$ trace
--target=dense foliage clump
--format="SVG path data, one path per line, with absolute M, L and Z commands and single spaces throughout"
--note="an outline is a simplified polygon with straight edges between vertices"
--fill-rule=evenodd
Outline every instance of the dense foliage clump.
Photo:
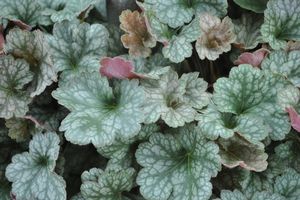
M 84 0 L 0 0 L 0 200 L 226 200 L 300 200 L 300 0 Z

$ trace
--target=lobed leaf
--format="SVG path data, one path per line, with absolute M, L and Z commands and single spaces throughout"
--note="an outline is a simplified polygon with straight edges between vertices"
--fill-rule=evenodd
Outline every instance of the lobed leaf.
M 218 146 L 212 142 L 206 140 L 196 128 L 192 125 L 188 125 L 178 130 L 178 134 L 174 135 L 168 134 L 164 135 L 160 133 L 154 134 L 150 137 L 149 142 L 140 144 L 136 154 L 137 161 L 143 168 L 139 173 L 137 179 L 137 184 L 140 185 L 140 192 L 146 199 L 161 200 L 183 200 L 210 199 L 212 186 L 211 187 L 210 178 L 216 176 L 218 171 L 221 169 L 220 162 L 220 158 L 218 154 Z
M 62 177 L 58 176 L 54 171 L 56 161 L 58 157 L 59 151 L 59 137 L 54 133 L 49 132 L 45 134 L 40 133 L 35 135 L 29 145 L 29 152 L 24 152 L 24 153 L 15 155 L 12 159 L 12 163 L 7 166 L 6 171 L 6 176 L 9 181 L 13 182 L 12 187 L 12 191 L 16 196 L 16 200 L 30 200 L 34 199 L 55 200 L 66 200 L 65 182 Z
M 69 109 L 71 112 L 62 122 L 60 129 L 61 131 L 65 131 L 65 136 L 67 140 L 75 144 L 85 145 L 91 143 L 98 147 L 108 145 L 113 143 L 117 137 L 130 138 L 137 134 L 141 127 L 140 123 L 142 123 L 144 119 L 141 105 L 144 103 L 144 92 L 142 88 L 138 86 L 138 82 L 134 80 L 132 81 L 124 80 L 113 89 L 110 87 L 106 78 L 101 76 L 97 73 L 83 73 L 74 78 L 71 82 L 60 87 L 51 94 L 62 105 Z

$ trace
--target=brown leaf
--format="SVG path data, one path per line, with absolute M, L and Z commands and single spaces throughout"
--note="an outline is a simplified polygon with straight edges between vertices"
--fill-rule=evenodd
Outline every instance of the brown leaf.
M 133 56 L 137 56 L 148 57 L 151 53 L 151 48 L 155 46 L 156 45 L 156 41 L 155 40 L 150 34 L 147 29 L 144 16 L 140 13 L 137 11 L 124 10 L 121 14 L 119 18 L 121 23 L 120 28 L 126 32 L 127 33 L 121 36 L 121 40 L 124 46 L 124 47 L 129 49 L 129 54 Z
M 197 41 L 196 44 L 196 50 L 201 60 L 207 58 L 210 60 L 215 60 L 224 52 L 228 52 L 231 48 L 231 43 L 235 42 L 236 36 L 233 30 L 234 26 L 230 18 L 226 17 L 221 21 L 218 17 L 210 15 L 209 13 L 205 13 L 200 16 L 200 27 L 203 33 Z

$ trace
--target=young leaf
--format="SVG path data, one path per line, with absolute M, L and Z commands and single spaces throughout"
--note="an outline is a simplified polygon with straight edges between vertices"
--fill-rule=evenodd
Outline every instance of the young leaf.
M 26 24 L 33 26 L 38 25 L 41 19 L 41 7 L 36 0 L 20 0 L 22 1 L 16 0 L 1 0 L 0 3 L 0 17 L 2 17 L 11 20 L 18 20 Z
M 250 0 L 235 0 L 233 1 L 241 7 L 245 9 L 253 11 L 259 13 L 263 13 L 267 6 L 268 0 L 258 0 L 254 1 Z
M 138 86 L 138 81 L 134 80 L 130 81 L 124 80 L 113 89 L 110 87 L 106 78 L 101 76 L 97 73 L 82 73 L 75 77 L 70 82 L 59 87 L 59 88 L 51 94 L 62 105 L 69 109 L 71 112 L 62 122 L 60 129 L 61 131 L 65 131 L 65 136 L 67 140 L 75 144 L 83 145 L 91 143 L 98 147 L 112 144 L 115 140 L 117 136 L 123 138 L 131 138 L 137 134 L 141 127 L 140 123 L 144 120 L 142 108 L 141 106 L 144 102 L 144 92 L 142 88 Z
M 293 84 L 297 87 L 300 87 L 300 51 L 293 51 L 289 52 L 281 51 L 272 51 L 267 58 L 263 60 L 262 64 L 262 68 L 263 70 L 267 70 L 273 73 L 281 75 L 286 78 Z
M 249 64 L 253 66 L 254 67 L 260 67 L 261 64 L 264 59 L 270 52 L 270 51 L 264 48 L 262 48 L 252 52 L 254 53 L 246 52 L 242 53 L 234 63 L 236 65 L 245 64 Z
M 45 134 L 36 134 L 33 138 L 29 145 L 29 152 L 24 152 L 24 153 L 15 155 L 12 159 L 12 163 L 7 166 L 6 172 L 6 176 L 9 181 L 13 182 L 12 187 L 12 191 L 16 196 L 16 200 L 30 200 L 34 199 L 53 200 L 66 200 L 65 182 L 62 177 L 58 176 L 54 171 L 59 152 L 59 137 L 54 133 L 49 132 Z
M 133 183 L 135 172 L 136 171 L 132 168 L 115 170 L 109 169 L 104 170 L 94 168 L 89 171 L 85 171 L 81 176 L 82 180 L 81 191 L 82 196 L 84 199 L 95 200 L 110 200 L 125 199 L 123 200 L 129 199 L 121 193 L 125 191 L 130 191 L 133 185 Z
M 222 78 L 218 79 L 214 86 L 215 92 L 213 96 L 213 100 L 217 107 L 222 112 L 227 112 L 239 115 L 243 114 L 253 116 L 251 117 L 262 119 L 269 127 L 271 129 L 270 134 L 271 139 L 276 140 L 282 140 L 290 130 L 290 126 L 286 115 L 276 102 L 277 95 L 276 84 L 276 79 L 271 75 L 265 73 L 265 72 L 246 64 L 238 67 L 232 68 L 228 78 Z
M 107 51 L 108 45 L 108 40 L 109 34 L 105 27 L 99 24 L 88 25 L 87 23 L 83 23 L 63 21 L 63 22 L 55 24 L 53 30 L 53 35 L 48 37 L 49 44 L 53 59 L 54 65 L 57 71 L 63 71 L 61 78 L 66 80 L 69 76 L 69 78 L 83 71 L 95 71 L 95 72 L 99 70 L 99 59 L 105 56 Z
M 1 70 L 0 77 L 0 117 L 8 119 L 14 116 L 17 117 L 23 117 L 28 110 L 28 105 L 32 99 L 29 96 L 28 92 L 23 90 L 25 85 L 32 81 L 33 77 L 32 73 L 29 71 L 29 67 L 27 63 L 23 60 L 18 59 L 16 60 L 10 56 L 2 56 L 0 59 L 0 72 Z
M 196 50 L 199 56 L 202 60 L 206 58 L 210 60 L 215 60 L 224 52 L 228 52 L 231 48 L 231 43 L 235 42 L 236 36 L 234 30 L 234 26 L 230 18 L 226 17 L 221 21 L 218 17 L 214 16 L 209 13 L 205 13 L 200 16 L 200 26 L 202 34 L 196 43 Z
M 300 41 L 300 26 L 299 22 L 300 18 L 300 1 L 296 0 L 269 0 L 268 5 L 267 3 L 267 8 L 264 13 L 265 19 L 263 24 L 261 28 L 261 31 L 264 41 L 268 42 L 272 48 L 277 50 L 280 49 L 285 48 L 287 44 L 285 40 L 291 40 Z
M 251 49 L 255 48 L 258 44 L 263 42 L 260 30 L 260 28 L 263 22 L 263 18 L 260 17 L 262 16 L 256 15 L 244 14 L 240 19 L 234 20 L 233 19 L 234 27 L 234 31 L 236 35 L 236 40 L 234 43 L 239 47 L 245 49 Z
M 296 131 L 300 132 L 300 115 L 296 112 L 294 108 L 290 107 L 288 108 L 287 109 L 288 114 L 289 112 L 290 122 L 291 120 L 291 125 Z
M 211 1 L 203 0 L 188 1 L 174 0 L 147 0 L 143 2 L 147 5 L 145 9 L 149 8 L 155 12 L 160 21 L 169 25 L 170 27 L 175 28 L 182 26 L 186 23 L 191 21 L 194 14 L 198 15 L 205 12 L 209 12 L 214 15 L 220 16 L 224 16 L 227 11 L 227 1 L 223 0 L 215 0 Z
M 52 60 L 48 51 L 49 48 L 47 43 L 45 42 L 45 38 L 44 34 L 40 31 L 29 32 L 29 31 L 17 29 L 12 29 L 9 33 L 7 37 L 7 41 L 5 45 L 5 52 L 13 55 L 18 58 L 22 58 L 28 62 L 30 66 L 30 70 L 34 73 L 33 81 L 30 87 L 32 91 L 30 96 L 33 97 L 42 93 L 48 85 L 49 86 L 53 81 L 57 81 L 57 75 L 53 65 Z
M 126 32 L 127 33 L 121 36 L 121 40 L 124 46 L 124 47 L 129 49 L 129 54 L 133 56 L 137 56 L 148 57 L 151 53 L 151 48 L 156 46 L 156 41 L 151 35 L 148 31 L 146 26 L 145 19 L 142 14 L 137 11 L 135 11 L 131 12 L 130 10 L 126 10 L 121 13 L 120 18 L 120 28 Z
M 143 77 L 134 72 L 134 67 L 132 62 L 126 60 L 121 57 L 117 57 L 111 58 L 105 57 L 107 58 L 103 58 L 100 63 L 101 64 L 100 71 L 101 75 L 110 78 L 124 79 L 129 78 L 127 79 L 137 78 L 141 78 Z
M 198 82 L 197 86 L 192 86 L 192 83 L 188 83 L 186 78 L 195 78 L 199 75 L 196 73 L 191 76 L 190 74 L 182 76 L 178 81 L 178 74 L 172 70 L 167 73 L 162 75 L 159 80 L 155 80 L 143 81 L 142 84 L 145 89 L 147 102 L 146 100 L 144 106 L 145 118 L 145 123 L 151 123 L 156 122 L 160 117 L 171 127 L 176 127 L 181 126 L 194 120 L 196 116 L 197 112 L 195 108 L 201 108 L 207 105 L 210 101 L 205 97 L 209 95 L 203 90 L 207 86 L 206 82 L 201 79 L 196 79 L 193 84 Z M 189 93 L 194 90 L 196 90 L 200 93 L 196 93 L 192 95 Z
M 208 200 L 211 195 L 211 191 L 212 187 L 210 182 L 210 178 L 216 176 L 218 171 L 221 169 L 220 160 L 218 153 L 219 150 L 216 144 L 205 139 L 195 126 L 190 125 L 179 129 L 178 134 L 174 135 L 168 134 L 164 135 L 160 133 L 154 134 L 150 137 L 149 142 L 140 144 L 136 154 L 137 161 L 143 168 L 139 173 L 137 179 L 137 184 L 140 185 L 140 192 L 146 199 L 161 200 L 186 200 L 199 199 Z
M 219 142 L 221 161 L 223 165 L 227 167 L 232 168 L 239 166 L 248 170 L 259 172 L 266 170 L 268 164 L 267 162 L 268 154 L 265 153 L 264 148 L 261 147 L 257 145 L 255 145 L 244 139 L 237 134 L 237 135 L 226 140 L 224 139 L 220 139 Z

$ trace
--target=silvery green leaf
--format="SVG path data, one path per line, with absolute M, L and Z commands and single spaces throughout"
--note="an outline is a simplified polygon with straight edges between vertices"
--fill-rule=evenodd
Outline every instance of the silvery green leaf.
M 179 129 L 177 135 L 167 134 L 164 135 L 160 133 L 154 134 L 150 137 L 149 142 L 140 144 L 136 154 L 137 162 L 143 167 L 140 171 L 137 178 L 137 184 L 140 185 L 140 191 L 145 199 L 160 200 L 194 200 L 199 199 L 208 200 L 211 195 L 212 186 L 210 182 L 210 178 L 216 176 L 218 171 L 221 169 L 220 160 L 218 153 L 219 150 L 217 145 L 213 142 L 207 141 L 195 126 L 191 125 L 188 125 Z
M 55 24 L 53 30 L 53 35 L 48 37 L 48 40 L 55 68 L 58 71 L 63 71 L 61 79 L 64 80 L 60 82 L 64 82 L 80 72 L 93 71 L 99 71 L 99 59 L 106 55 L 108 46 L 108 40 L 109 34 L 105 27 L 99 24 L 90 25 L 86 23 L 83 23 L 63 21 L 63 22 Z
M 160 21 L 169 25 L 170 27 L 175 28 L 179 27 L 191 21 L 194 14 L 198 15 L 198 14 L 206 12 L 210 12 L 214 15 L 223 16 L 227 13 L 227 1 L 221 0 L 204 0 L 186 1 L 182 2 L 181 0 L 145 0 L 146 7 L 145 5 L 146 10 L 150 8 L 154 10 L 156 14 Z
M 80 193 L 76 195 L 71 198 L 71 200 L 85 200 L 81 194 Z
M 173 31 L 169 28 L 167 24 L 162 23 L 156 16 L 154 11 L 149 9 L 150 10 L 145 10 L 145 15 L 146 23 L 148 30 L 153 37 L 155 37 L 156 40 L 160 42 L 166 42 L 172 39 Z M 142 9 L 144 5 L 139 3 L 140 7 L 142 7 Z
M 286 40 L 291 40 L 300 41 L 300 26 L 299 22 L 300 18 L 300 2 L 297 0 L 269 0 L 268 5 L 267 3 L 267 8 L 264 12 L 264 22 L 261 28 L 261 31 L 264 41 L 269 43 L 272 48 L 277 50 L 280 49 L 285 48 L 287 43 Z
M 279 173 L 282 173 L 285 169 L 289 168 L 293 168 L 294 169 L 299 173 L 300 173 L 300 160 L 299 156 L 298 156 L 300 152 L 299 143 L 298 141 L 288 141 L 279 145 L 275 148 L 275 155 L 274 153 L 273 158 L 271 161 L 271 166 L 277 168 L 275 169 L 279 170 Z
M 37 1 L 35 0 L 1 0 L 0 3 L 0 16 L 4 18 L 6 18 L 10 20 L 19 20 L 29 25 L 34 26 L 38 24 L 41 18 L 40 19 L 41 13 L 41 8 Z
M 130 200 L 121 193 L 125 191 L 130 191 L 133 185 L 133 183 L 135 172 L 134 168 L 122 169 L 108 169 L 104 170 L 94 168 L 84 172 L 81 177 L 82 179 L 81 192 L 83 199 L 94 200 Z
M 269 131 L 263 122 L 262 118 L 257 118 L 246 115 L 237 115 L 230 113 L 222 113 L 217 110 L 215 106 L 211 105 L 204 111 L 204 113 L 198 117 L 199 122 L 199 126 L 203 133 L 209 138 L 214 140 L 219 137 L 227 139 L 233 136 L 236 131 L 240 136 L 249 141 L 258 145 L 261 145 L 259 141 L 260 141 L 267 137 Z
M 65 131 L 65 136 L 67 140 L 75 144 L 85 145 L 91 143 L 98 147 L 112 144 L 117 137 L 126 138 L 131 138 L 137 134 L 141 127 L 140 123 L 144 120 L 142 108 L 142 104 L 144 103 L 144 91 L 138 84 L 138 80 L 122 80 L 114 89 L 110 87 L 106 77 L 102 77 L 97 73 L 82 73 L 75 77 L 70 82 L 59 87 L 59 88 L 51 94 L 62 105 L 69 109 L 71 112 L 62 122 L 60 129 L 61 131 Z
M 270 193 L 265 191 L 263 192 L 258 192 L 254 193 L 254 194 L 251 198 L 247 198 L 241 191 L 237 190 L 232 191 L 226 190 L 222 190 L 221 193 L 221 200 L 286 200 L 285 198 L 280 195 L 275 193 L 275 194 Z
M 300 100 L 300 93 L 299 89 L 291 85 L 288 86 L 280 90 L 279 89 L 277 100 L 278 104 L 283 108 L 281 109 L 285 109 L 289 107 L 296 107 L 298 103 Z
M 252 116 L 256 116 L 261 118 L 269 128 L 269 135 L 272 140 L 283 140 L 288 133 L 290 132 L 291 128 L 291 127 L 288 116 L 284 110 L 282 110 L 278 104 L 270 103 L 264 103 L 266 104 L 261 104 L 254 107 L 248 111 L 248 115 Z
M 244 64 L 237 67 L 232 68 L 228 78 L 219 78 L 214 86 L 215 92 L 213 96 L 213 100 L 216 105 L 220 111 L 224 112 L 228 112 L 238 114 L 246 113 L 248 109 L 250 109 L 262 103 L 270 101 L 276 95 L 275 91 L 271 89 L 271 84 L 273 80 L 267 79 L 262 71 L 249 65 Z
M 288 169 L 284 174 L 276 178 L 275 184 L 274 187 L 274 191 L 280 194 L 285 197 L 289 200 L 296 200 L 299 198 L 300 192 L 300 174 L 296 172 L 296 171 L 292 169 Z
M 211 95 L 207 92 L 206 92 L 208 85 L 208 83 L 201 78 L 197 78 L 199 77 L 199 73 L 198 72 L 194 72 L 194 73 L 183 74 L 180 79 L 180 84 L 184 85 L 185 89 L 185 92 L 183 98 L 186 103 L 190 104 L 193 108 L 200 109 L 201 109 L 209 104 Z
M 177 63 L 181 62 L 186 58 L 191 56 L 192 54 L 192 50 L 193 48 L 191 42 L 195 41 L 199 37 L 201 33 L 199 20 L 195 19 L 189 24 L 183 27 L 180 33 L 177 35 L 172 36 L 171 40 L 167 42 L 166 43 L 162 50 L 164 57 L 169 58 L 171 62 Z
M 45 41 L 45 35 L 40 31 L 29 32 L 29 31 L 18 29 L 12 29 L 6 37 L 5 52 L 11 54 L 16 57 L 22 58 L 28 62 L 30 66 L 30 69 L 34 74 L 32 83 L 30 87 L 32 91 L 30 96 L 33 97 L 42 93 L 48 85 L 49 86 L 53 81 L 57 81 L 57 75 L 53 65 L 52 60 L 48 51 L 49 49 L 48 45 Z
M 162 75 L 159 80 L 146 80 L 142 82 L 142 86 L 143 86 L 146 93 L 146 100 L 144 104 L 145 123 L 151 123 L 155 122 L 160 118 L 165 121 L 168 126 L 172 127 L 176 127 L 181 126 L 194 120 L 197 113 L 193 107 L 187 103 L 183 101 L 183 96 L 185 93 L 185 85 L 182 85 L 178 79 L 178 75 L 174 70 L 169 70 L 169 72 Z
M 261 119 L 268 125 L 271 139 L 276 140 L 282 140 L 290 130 L 290 125 L 288 121 L 288 117 L 284 111 L 280 109 L 278 104 L 276 103 L 277 93 L 277 88 L 278 90 L 276 79 L 271 75 L 249 65 L 241 65 L 232 69 L 228 78 L 222 78 L 218 79 L 214 86 L 215 92 L 213 96 L 213 100 L 217 107 L 222 112 L 227 112 L 239 115 L 244 114 L 254 118 Z
M 268 154 L 265 153 L 264 148 L 257 145 L 253 144 L 246 140 L 242 137 L 237 134 L 237 135 L 228 139 L 220 139 L 219 142 L 221 160 L 222 164 L 227 167 L 232 168 L 239 166 L 248 170 L 259 172 L 266 170 L 268 164 L 267 162 Z
M 260 30 L 260 28 L 263 22 L 263 20 L 260 16 L 256 15 L 244 14 L 240 19 L 234 20 L 233 19 L 234 27 L 234 31 L 236 35 L 236 39 L 235 43 L 243 48 L 247 49 L 251 49 L 255 48 L 258 44 L 263 42 Z
M 51 20 L 54 22 L 61 22 L 64 20 L 68 20 L 70 21 L 76 19 L 80 14 L 84 13 L 84 19 L 89 12 L 95 5 L 95 4 L 99 2 L 99 0 L 65 0 L 63 3 L 63 9 L 58 10 L 54 10 L 51 15 Z
M 33 75 L 29 70 L 29 66 L 24 60 L 18 59 L 15 60 L 12 56 L 2 56 L 0 59 L 0 117 L 8 119 L 14 116 L 17 117 L 23 117 L 28 110 L 28 105 L 31 100 L 27 91 L 23 90 L 26 84 L 32 81 Z
M 253 11 L 259 13 L 263 13 L 266 8 L 266 6 L 269 0 L 258 0 L 254 1 L 248 0 L 235 0 L 233 1 L 241 7 L 245 9 Z
M 124 168 L 129 168 L 132 163 L 133 154 L 131 150 L 132 146 L 134 143 L 146 140 L 153 134 L 158 132 L 159 128 L 156 124 L 146 124 L 148 125 L 143 125 L 141 129 L 138 134 L 134 137 L 129 139 L 124 140 L 120 139 L 116 140 L 112 145 L 108 145 L 103 147 L 97 148 L 97 150 L 101 155 L 110 159 L 108 162 L 107 167 L 114 166 L 112 167 L 119 166 L 120 166 Z
M 12 191 L 16 196 L 16 200 L 30 200 L 34 199 L 53 200 L 66 200 L 65 182 L 62 177 L 58 176 L 54 171 L 59 152 L 59 137 L 54 133 L 49 132 L 41 135 L 41 133 L 35 135 L 29 145 L 29 152 L 24 152 L 20 154 L 15 155 L 12 159 L 12 163 L 7 166 L 6 171 L 6 176 L 9 181 L 13 182 L 12 187 Z
M 272 51 L 267 58 L 264 59 L 262 63 L 262 68 L 263 70 L 267 70 L 275 74 L 278 74 L 288 79 L 291 83 L 297 87 L 300 87 L 300 51 L 293 51 L 289 52 L 281 51 Z

